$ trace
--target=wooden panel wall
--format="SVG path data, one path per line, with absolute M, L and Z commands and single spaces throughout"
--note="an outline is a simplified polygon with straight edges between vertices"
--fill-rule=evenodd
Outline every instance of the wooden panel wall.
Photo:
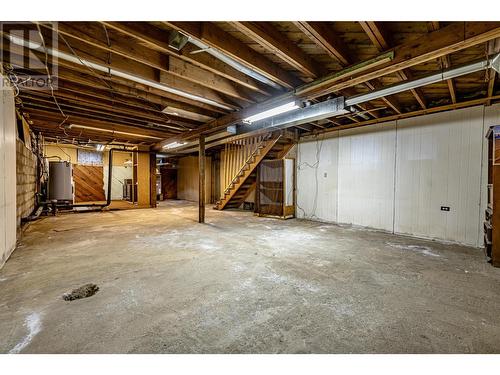
M 199 178 L 198 169 L 198 156 L 188 156 L 179 159 L 177 178 L 177 195 L 178 199 L 183 199 L 196 202 L 198 201 Z M 206 157 L 205 164 L 205 168 L 206 190 L 205 195 L 206 199 L 206 203 L 215 203 L 211 201 L 211 167 L 212 169 L 211 157 Z
M 105 201 L 103 174 L 103 166 L 98 166 L 76 165 L 73 166 L 73 175 L 75 190 L 75 202 L 80 202 Z

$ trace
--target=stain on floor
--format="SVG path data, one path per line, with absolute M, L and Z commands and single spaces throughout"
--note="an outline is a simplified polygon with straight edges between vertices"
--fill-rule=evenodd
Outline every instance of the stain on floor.
M 410 238 L 373 231 L 295 219 L 286 221 L 256 217 L 247 212 L 207 210 L 207 224 L 197 224 L 197 204 L 171 200 L 156 209 L 147 209 L 64 215 L 46 218 L 29 225 L 18 248 L 0 272 L 0 352 L 39 353 L 500 353 L 500 270 L 486 263 L 481 249 Z M 61 296 L 74 286 L 84 285 L 91 281 L 101 289 L 92 297 L 61 304 Z

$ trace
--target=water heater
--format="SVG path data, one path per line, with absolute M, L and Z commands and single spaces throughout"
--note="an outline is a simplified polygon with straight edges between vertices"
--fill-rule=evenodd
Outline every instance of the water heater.
M 50 161 L 49 164 L 49 200 L 73 201 L 72 167 L 71 163 L 63 161 Z

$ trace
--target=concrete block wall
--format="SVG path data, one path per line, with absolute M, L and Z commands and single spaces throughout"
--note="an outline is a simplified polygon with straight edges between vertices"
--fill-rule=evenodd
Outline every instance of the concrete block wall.
M 17 160 L 16 167 L 16 176 L 17 184 L 16 191 L 17 223 L 18 229 L 20 226 L 21 218 L 30 215 L 34 209 L 35 205 L 36 179 L 36 167 L 37 163 L 35 154 L 31 150 L 27 148 L 23 142 L 18 139 L 16 142 L 16 156 Z

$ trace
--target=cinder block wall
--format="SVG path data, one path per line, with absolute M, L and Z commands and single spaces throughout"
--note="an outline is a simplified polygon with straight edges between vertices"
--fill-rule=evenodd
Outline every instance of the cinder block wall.
M 27 148 L 23 142 L 18 139 L 16 141 L 16 151 L 17 161 L 16 165 L 17 185 L 17 226 L 20 227 L 21 218 L 30 215 L 34 209 L 35 205 L 36 179 L 36 156 L 31 150 Z

